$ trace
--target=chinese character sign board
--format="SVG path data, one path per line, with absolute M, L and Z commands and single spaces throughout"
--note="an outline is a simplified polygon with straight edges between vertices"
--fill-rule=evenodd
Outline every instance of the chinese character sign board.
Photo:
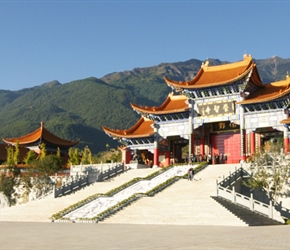
M 222 122 L 218 122 L 212 123 L 212 132 L 219 132 L 232 131 L 236 131 L 240 129 L 240 126 L 236 124 L 229 121 L 220 121 Z
M 199 104 L 197 106 L 197 110 L 200 116 L 208 117 L 217 116 L 221 116 L 233 114 L 235 113 L 235 103 L 232 101 L 228 101 L 230 102 L 214 102 Z

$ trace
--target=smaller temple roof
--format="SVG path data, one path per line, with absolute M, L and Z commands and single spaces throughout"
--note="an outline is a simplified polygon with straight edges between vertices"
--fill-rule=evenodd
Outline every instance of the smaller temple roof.
M 154 130 L 152 126 L 154 122 L 154 121 L 148 119 L 142 116 L 134 126 L 127 130 L 124 130 L 110 129 L 104 126 L 102 127 L 105 133 L 112 137 L 119 138 L 140 138 L 149 137 L 153 135 L 154 134 Z
M 290 78 L 288 75 L 285 80 L 274 82 L 267 84 L 264 85 L 264 88 L 259 89 L 259 91 L 257 91 L 251 94 L 244 100 L 240 102 L 237 102 L 237 104 L 249 104 L 267 102 L 275 100 L 284 96 L 289 95 L 290 91 Z
M 257 70 L 256 65 L 253 61 L 251 55 L 246 55 L 245 53 L 243 61 L 214 66 L 210 66 L 208 61 L 200 67 L 201 68 L 197 74 L 192 80 L 184 82 L 180 81 L 179 82 L 171 80 L 165 77 L 165 80 L 168 85 L 173 87 L 177 89 L 183 88 L 190 89 L 196 89 L 205 88 L 224 85 L 231 83 L 243 78 L 249 74 L 252 69 L 251 78 L 253 82 L 259 86 L 263 85 Z
M 160 114 L 165 114 L 178 113 L 183 112 L 189 109 L 187 102 L 188 98 L 186 96 L 182 95 L 174 95 L 172 92 L 161 105 L 157 107 L 140 106 L 130 103 L 132 108 L 136 111 L 140 113 L 162 115 Z
M 35 143 L 41 140 L 41 141 L 51 143 L 51 144 L 66 147 L 70 147 L 74 146 L 79 142 L 77 141 L 71 141 L 65 140 L 53 134 L 46 129 L 44 128 L 44 124 L 45 123 L 41 122 L 40 128 L 39 128 L 32 132 L 26 135 L 16 138 L 12 138 L 8 139 L 6 138 L 2 138 L 2 139 L 5 143 L 14 145 L 18 141 L 19 145 L 23 145 Z

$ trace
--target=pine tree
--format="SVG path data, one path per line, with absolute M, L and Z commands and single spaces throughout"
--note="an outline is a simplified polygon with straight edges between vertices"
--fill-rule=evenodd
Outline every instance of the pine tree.
M 74 165 L 79 165 L 80 161 L 79 156 L 79 152 L 78 148 L 70 148 L 68 152 L 69 158 L 69 164 Z
M 46 157 L 47 153 L 46 149 L 46 145 L 43 143 L 41 143 L 40 146 L 40 159 L 42 159 Z
M 24 163 L 27 165 L 29 165 L 33 163 L 36 159 L 36 154 L 33 150 L 29 150 L 26 155 L 24 159 Z
M 9 146 L 6 147 L 7 153 L 7 157 L 6 164 L 10 166 L 14 165 L 14 152 L 13 147 L 9 145 Z
M 15 165 L 17 165 L 19 161 L 20 152 L 19 147 L 19 142 L 17 141 L 15 145 L 15 150 L 13 154 L 13 160 Z
M 81 159 L 82 164 L 90 164 L 92 161 L 92 154 L 88 146 L 86 146 L 83 151 L 82 156 L 82 161 Z

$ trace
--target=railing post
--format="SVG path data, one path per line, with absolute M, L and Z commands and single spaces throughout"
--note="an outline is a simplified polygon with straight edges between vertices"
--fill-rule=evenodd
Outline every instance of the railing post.
M 273 219 L 273 206 L 272 201 L 270 201 L 269 206 L 269 218 Z
M 232 189 L 232 198 L 234 203 L 236 203 L 236 199 L 235 186 L 233 186 Z
M 55 199 L 56 197 L 56 186 L 57 185 L 53 184 L 53 195 Z
M 253 193 L 250 193 L 250 210 L 253 211 L 254 211 L 254 206 Z
M 219 191 L 218 184 L 218 180 L 216 180 L 216 191 L 218 197 L 219 195 Z
M 81 186 L 82 176 L 78 176 L 78 190 Z
M 73 184 L 74 182 L 73 177 L 72 177 L 70 185 L 70 192 L 74 191 L 73 190 Z

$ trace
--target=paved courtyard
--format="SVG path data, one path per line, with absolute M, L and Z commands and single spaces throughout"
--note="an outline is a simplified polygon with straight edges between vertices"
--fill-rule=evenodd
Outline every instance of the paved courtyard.
M 156 250 L 163 249 L 233 249 L 237 250 L 242 249 L 261 249 L 265 250 L 270 249 L 290 249 L 290 226 L 239 227 L 203 226 L 183 226 L 161 225 L 140 225 L 108 224 L 87 224 L 63 223 L 24 222 L 0 222 L 0 239 L 1 249 L 6 250 L 17 250 L 52 249 L 56 250 L 61 249 L 84 249 L 152 249 Z

